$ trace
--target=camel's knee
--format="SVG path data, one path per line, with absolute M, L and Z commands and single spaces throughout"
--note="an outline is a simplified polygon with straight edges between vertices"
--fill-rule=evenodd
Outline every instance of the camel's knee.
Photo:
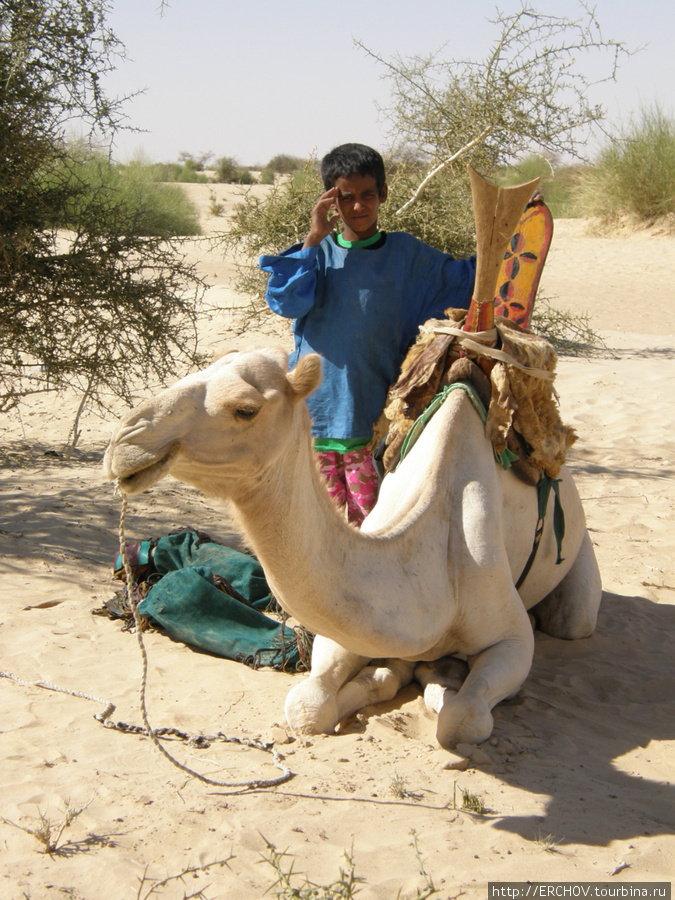
M 538 626 L 542 631 L 555 637 L 566 639 L 577 639 L 590 636 L 595 629 L 602 593 L 601 577 L 590 537 L 586 532 L 576 559 L 571 569 L 554 590 L 531 610 L 535 617 Z
M 489 706 L 483 697 L 479 695 L 456 694 L 448 688 L 444 693 L 439 709 L 436 735 L 439 743 L 444 749 L 451 749 L 460 743 L 477 744 L 489 738 L 492 733 L 494 721 Z
M 291 689 L 288 694 L 285 703 L 285 716 L 288 724 L 293 731 L 299 734 L 330 734 L 335 731 L 335 727 L 339 719 L 336 695 L 325 690 L 316 679 L 309 676 Z
M 468 674 L 468 666 L 465 661 L 454 657 L 445 657 L 435 661 L 418 663 L 414 672 L 415 678 L 423 688 L 424 704 L 431 712 L 439 714 L 443 704 L 454 694 L 459 692 Z

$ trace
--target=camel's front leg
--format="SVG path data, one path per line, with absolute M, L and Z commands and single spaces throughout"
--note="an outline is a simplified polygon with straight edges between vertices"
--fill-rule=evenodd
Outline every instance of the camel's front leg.
M 437 739 L 444 748 L 449 749 L 460 743 L 478 743 L 487 739 L 492 732 L 493 725 L 492 708 L 503 699 L 515 695 L 528 675 L 532 661 L 534 649 L 534 637 L 528 616 L 514 587 L 501 636 L 490 646 L 468 659 L 469 673 L 458 692 L 455 685 L 436 691 L 436 707 L 438 712 Z
M 349 652 L 330 639 L 316 635 L 312 650 L 311 670 L 309 676 L 292 688 L 287 697 L 285 705 L 285 713 L 288 724 L 295 732 L 308 734 L 333 733 L 337 724 L 342 717 L 338 700 L 338 694 L 343 685 L 361 670 L 371 660 Z
M 412 680 L 414 664 L 400 660 L 384 660 L 374 665 L 366 665 L 370 660 L 350 653 L 330 639 L 317 636 L 314 642 L 310 675 L 289 692 L 285 707 L 286 718 L 293 730 L 302 733 L 332 733 L 339 722 L 368 705 L 393 699 L 401 688 Z
M 366 706 L 393 699 L 400 689 L 412 681 L 415 664 L 398 659 L 387 659 L 365 667 L 356 677 L 350 680 L 340 689 L 337 697 L 339 722 Z

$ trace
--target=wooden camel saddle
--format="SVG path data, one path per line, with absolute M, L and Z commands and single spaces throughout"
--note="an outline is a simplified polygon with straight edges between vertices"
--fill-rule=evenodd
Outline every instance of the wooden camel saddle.
M 445 319 L 427 321 L 405 359 L 398 382 L 390 389 L 378 438 L 386 431 L 383 466 L 388 471 L 396 467 L 410 430 L 429 404 L 452 384 L 470 382 L 485 406 L 486 433 L 503 465 L 511 460 L 517 473 L 528 483 L 537 484 L 542 472 L 555 479 L 577 434 L 561 422 L 553 384 L 557 355 L 548 341 L 528 331 L 536 294 L 553 233 L 551 212 L 535 190 L 539 179 L 511 188 L 497 188 L 469 168 L 473 193 L 479 261 L 473 298 L 469 311 L 447 309 Z

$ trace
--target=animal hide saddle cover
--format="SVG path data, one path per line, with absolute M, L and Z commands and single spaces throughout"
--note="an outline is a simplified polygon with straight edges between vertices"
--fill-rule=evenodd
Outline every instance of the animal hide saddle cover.
M 448 309 L 445 319 L 427 321 L 403 362 L 399 379 L 390 389 L 382 418 L 375 428 L 376 439 L 386 433 L 383 462 L 387 471 L 393 470 L 397 464 L 404 439 L 415 421 L 438 392 L 453 382 L 467 380 L 476 388 L 488 411 L 485 432 L 498 455 L 508 448 L 519 456 L 513 468 L 524 481 L 537 484 L 542 470 L 552 478 L 557 477 L 568 450 L 577 437 L 573 429 L 561 422 L 552 380 L 543 379 L 504 361 L 488 359 L 489 377 L 475 361 L 477 355 L 470 351 L 460 351 L 455 336 L 432 330 L 450 324 L 460 328 L 466 315 L 464 310 Z M 554 373 L 558 356 L 548 341 L 501 317 L 495 317 L 495 325 L 498 335 L 498 348 L 522 366 Z

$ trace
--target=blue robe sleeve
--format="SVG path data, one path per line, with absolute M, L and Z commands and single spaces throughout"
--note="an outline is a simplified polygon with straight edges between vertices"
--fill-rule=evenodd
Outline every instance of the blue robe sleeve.
M 270 275 L 266 292 L 266 301 L 272 311 L 287 318 L 298 318 L 308 313 L 315 303 L 316 289 L 319 272 L 319 247 L 303 248 L 301 244 L 297 244 L 277 255 L 262 255 L 259 260 L 259 267 Z
M 426 247 L 416 257 L 410 284 L 416 285 L 418 301 L 415 311 L 417 319 L 414 325 L 418 326 L 428 319 L 441 317 L 444 310 L 450 307 L 468 310 L 472 296 L 475 277 L 476 256 L 466 259 L 455 259 L 449 255 L 430 247 Z

